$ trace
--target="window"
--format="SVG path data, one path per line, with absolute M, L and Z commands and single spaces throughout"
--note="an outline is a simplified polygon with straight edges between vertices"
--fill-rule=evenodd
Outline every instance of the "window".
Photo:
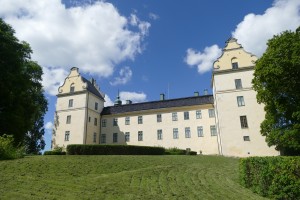
M 125 120 L 125 125 L 130 125 L 130 117 L 126 117 Z
M 197 110 L 196 113 L 196 119 L 201 119 L 202 117 L 202 115 L 201 110 Z
M 91 117 L 89 115 L 88 122 L 92 121 L 91 120 Z
M 106 143 L 106 134 L 101 134 L 101 141 L 100 139 L 101 143 Z
M 236 89 L 242 89 L 242 84 L 241 79 L 235 79 L 235 85 Z
M 187 127 L 185 129 L 185 138 L 190 138 L 191 136 L 190 129 L 191 128 Z
M 93 142 L 96 143 L 96 141 L 97 133 L 94 133 L 93 136 Z
M 102 119 L 102 127 L 106 127 L 107 121 L 106 119 Z
M 68 115 L 67 118 L 66 123 L 69 124 L 71 123 L 71 115 Z
M 117 143 L 118 141 L 118 133 L 113 133 L 113 143 Z
M 250 141 L 250 137 L 248 136 L 243 136 L 243 140 L 246 141 Z
M 130 140 L 130 134 L 131 133 L 127 132 L 125 134 L 125 142 L 129 142 Z
M 245 106 L 244 99 L 244 97 L 242 96 L 237 96 L 237 101 L 238 107 Z
M 238 69 L 238 59 L 235 57 L 231 59 L 232 67 L 232 69 Z
M 215 117 L 215 113 L 214 109 L 210 109 L 208 110 L 209 114 L 209 118 L 214 118 Z
M 162 140 L 162 130 L 160 129 L 158 130 L 157 131 L 157 140 Z
M 143 124 L 143 117 L 142 116 L 138 116 L 138 124 Z
M 118 120 L 119 119 L 115 118 L 113 120 L 113 126 L 118 126 Z
M 198 137 L 203 137 L 204 136 L 203 133 L 203 126 L 199 126 L 198 125 L 197 130 Z
M 138 141 L 143 141 L 143 132 L 142 131 L 138 131 Z
M 173 128 L 173 139 L 178 139 L 179 138 L 178 129 L 179 128 Z
M 65 134 L 65 141 L 69 141 L 70 135 L 70 131 L 66 131 Z
M 241 129 L 242 128 L 248 128 L 247 117 L 245 116 L 240 116 Z
M 69 99 L 69 102 L 68 107 L 73 107 L 73 99 Z
M 188 112 L 184 112 L 184 120 L 189 120 L 189 112 L 187 111 Z
M 75 91 L 75 87 L 73 82 L 70 86 L 70 93 L 73 93 Z
M 232 65 L 232 69 L 238 69 L 238 63 L 237 62 L 233 62 Z
M 94 125 L 97 126 L 97 118 L 94 118 Z
M 98 104 L 99 103 L 95 102 L 95 110 L 98 110 Z
M 161 114 L 157 114 L 157 122 L 162 122 L 162 115 Z
M 214 125 L 210 126 L 211 137 L 212 136 L 217 136 L 216 126 Z
M 177 121 L 178 120 L 176 111 L 175 113 L 172 113 L 172 121 Z

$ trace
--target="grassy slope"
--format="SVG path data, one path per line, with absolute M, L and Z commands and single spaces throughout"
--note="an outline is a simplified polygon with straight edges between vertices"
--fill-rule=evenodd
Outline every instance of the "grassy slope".
M 238 159 L 212 156 L 35 156 L 17 160 L 7 161 L 0 161 L 0 199 L 248 199 L 263 199 L 250 191 L 241 187 L 238 183 Z

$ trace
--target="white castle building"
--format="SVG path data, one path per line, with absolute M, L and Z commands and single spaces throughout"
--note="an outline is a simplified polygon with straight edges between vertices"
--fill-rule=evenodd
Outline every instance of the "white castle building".
M 190 97 L 166 100 L 162 94 L 160 100 L 156 101 L 140 103 L 133 103 L 129 100 L 123 105 L 119 98 L 115 102 L 115 106 L 104 107 L 104 95 L 96 84 L 95 80 L 89 81 L 80 75 L 77 68 L 73 67 L 65 82 L 58 90 L 54 132 L 52 138 L 52 148 L 59 146 L 65 147 L 69 144 L 118 144 L 152 146 L 161 146 L 167 148 L 189 149 L 205 155 L 213 154 L 242 157 L 251 156 L 271 156 L 280 154 L 272 147 L 268 147 L 264 138 L 260 133 L 260 124 L 263 120 L 265 115 L 263 105 L 257 104 L 256 93 L 252 87 L 252 82 L 255 62 L 257 57 L 245 51 L 236 39 L 232 38 L 227 41 L 222 55 L 214 63 L 211 82 L 213 90 L 213 95 L 205 94 L 201 96 L 197 93 Z

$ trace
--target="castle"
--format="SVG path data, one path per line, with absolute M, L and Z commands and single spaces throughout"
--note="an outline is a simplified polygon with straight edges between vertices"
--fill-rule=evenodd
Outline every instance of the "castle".
M 264 138 L 260 133 L 260 124 L 263 120 L 265 114 L 263 106 L 257 103 L 256 93 L 252 88 L 252 82 L 255 62 L 257 57 L 245 51 L 235 38 L 230 38 L 227 42 L 222 54 L 214 63 L 211 82 L 213 90 L 213 95 L 205 94 L 200 96 L 197 92 L 191 97 L 165 100 L 163 93 L 158 101 L 139 103 L 133 103 L 128 99 L 124 105 L 118 97 L 113 106 L 104 107 L 104 95 L 96 84 L 95 80 L 89 81 L 79 74 L 78 68 L 73 67 L 70 73 L 58 90 L 57 100 L 52 141 L 52 148 L 57 145 L 65 147 L 69 144 L 119 144 L 153 146 L 161 146 L 167 148 L 175 147 L 195 151 L 199 154 L 211 155 L 213 154 L 242 157 L 253 156 L 272 156 L 280 154 L 272 147 L 268 147 Z

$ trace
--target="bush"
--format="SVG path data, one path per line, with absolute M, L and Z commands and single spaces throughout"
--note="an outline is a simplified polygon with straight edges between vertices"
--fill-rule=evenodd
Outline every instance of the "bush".
M 50 151 L 46 151 L 45 150 L 44 155 L 66 155 L 66 152 Z
M 4 134 L 3 136 L 0 136 L 0 160 L 4 160 L 20 158 L 24 157 L 24 148 L 20 147 L 16 147 L 12 144 L 14 144 L 14 139 L 12 135 L 8 135 Z
M 163 155 L 165 151 L 165 149 L 161 147 L 140 146 L 126 145 L 84 145 L 72 144 L 67 146 L 67 154 L 72 155 Z
M 300 195 L 300 157 L 253 157 L 249 158 L 244 158 L 240 159 L 240 178 L 242 185 L 263 196 L 274 199 L 282 199 L 286 200 L 299 199 Z
M 165 155 L 197 155 L 197 152 L 193 151 L 188 151 L 181 149 L 179 149 L 175 147 L 167 149 L 166 148 Z
M 66 153 L 67 152 L 63 151 L 63 147 L 55 146 L 53 150 L 51 151 L 46 151 L 45 150 L 44 155 L 66 155 Z

